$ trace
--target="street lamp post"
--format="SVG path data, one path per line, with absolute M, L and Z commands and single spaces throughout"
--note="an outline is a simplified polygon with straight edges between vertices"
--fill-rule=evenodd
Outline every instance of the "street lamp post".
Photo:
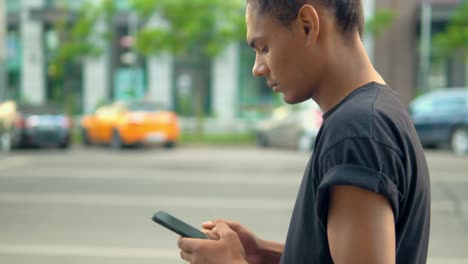
M 374 53 L 374 37 L 373 35 L 369 33 L 365 33 L 364 40 L 364 44 L 367 52 L 372 62 L 374 62 L 375 58 Z M 364 7 L 365 21 L 367 22 L 368 20 L 373 18 L 375 14 L 375 0 L 365 0 L 363 1 Z
M 7 78 L 6 69 L 6 47 L 5 49 L 7 25 L 6 12 L 5 0 L 0 0 L 0 102 L 6 99 L 6 87 L 7 83 L 6 78 Z
M 422 91 L 426 91 L 429 87 L 428 86 L 429 84 L 428 79 L 430 75 L 430 63 L 431 49 L 432 13 L 432 6 L 430 1 L 426 0 L 422 2 L 421 17 L 421 26 L 420 49 L 420 64 L 419 83 L 419 87 Z

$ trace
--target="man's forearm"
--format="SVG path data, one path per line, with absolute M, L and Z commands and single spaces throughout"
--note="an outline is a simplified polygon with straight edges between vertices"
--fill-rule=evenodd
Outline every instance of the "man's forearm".
M 263 263 L 267 263 L 271 264 L 280 262 L 281 256 L 283 252 L 284 246 L 284 244 L 270 241 L 262 240 L 261 238 L 258 243 L 259 250 L 262 257 Z

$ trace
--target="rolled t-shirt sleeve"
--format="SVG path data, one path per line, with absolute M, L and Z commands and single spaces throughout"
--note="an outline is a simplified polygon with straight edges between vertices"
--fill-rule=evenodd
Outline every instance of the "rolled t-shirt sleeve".
M 367 190 L 381 195 L 387 198 L 391 205 L 394 213 L 395 221 L 398 219 L 399 205 L 399 201 L 402 195 L 399 190 L 397 184 L 403 173 L 402 165 L 398 153 L 389 147 L 378 143 L 368 139 L 350 139 L 344 141 L 330 149 L 322 159 L 320 164 L 323 176 L 319 180 L 316 201 L 316 213 L 322 227 L 326 230 L 330 197 L 329 191 L 331 187 L 340 185 L 353 186 Z

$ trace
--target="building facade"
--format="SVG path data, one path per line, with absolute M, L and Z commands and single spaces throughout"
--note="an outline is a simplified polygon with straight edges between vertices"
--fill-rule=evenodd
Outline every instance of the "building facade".
M 375 39 L 374 48 L 375 66 L 392 88 L 398 91 L 406 104 L 418 94 L 432 89 L 452 87 L 464 87 L 468 86 L 467 80 L 468 76 L 466 69 L 467 62 L 460 61 L 455 58 L 451 58 L 440 61 L 436 60 L 436 51 L 431 47 L 432 39 L 436 34 L 444 30 L 457 6 L 461 4 L 463 0 L 376 0 L 376 9 L 386 8 L 396 11 L 396 17 L 390 27 L 380 36 Z
M 8 97 L 33 103 L 43 103 L 53 100 L 62 100 L 65 86 L 73 87 L 67 91 L 72 94 L 77 114 L 92 112 L 101 104 L 115 100 L 134 98 L 144 98 L 161 102 L 178 112 L 184 119 L 187 127 L 192 126 L 195 106 L 194 98 L 201 95 L 195 93 L 194 85 L 200 79 L 204 85 L 201 93 L 204 113 L 213 130 L 233 131 L 244 127 L 268 112 L 280 101 L 265 84 L 264 80 L 254 78 L 251 73 L 255 53 L 243 43 L 234 43 L 226 48 L 220 56 L 195 66 L 183 58 L 166 55 L 143 57 L 132 55 L 130 42 L 135 19 L 129 11 L 128 0 L 117 0 L 118 13 L 109 29 L 105 23 L 98 24 L 94 30 L 99 31 L 111 30 L 115 36 L 109 43 L 100 43 L 106 52 L 97 57 L 87 58 L 75 65 L 74 74 L 69 80 L 56 81 L 51 76 L 54 71 L 50 64 L 50 58 L 57 46 L 58 38 L 53 23 L 63 16 L 59 5 L 66 3 L 72 11 L 78 9 L 84 0 L 6 0 L 7 14 L 7 70 L 8 82 L 6 92 Z M 395 10 L 396 15 L 392 25 L 381 35 L 376 37 L 368 36 L 364 38 L 365 45 L 376 67 L 387 81 L 401 96 L 406 104 L 418 93 L 436 87 L 467 86 L 466 62 L 450 59 L 442 63 L 434 63 L 433 52 L 425 41 L 444 28 L 460 1 L 454 0 L 363 0 L 367 20 L 380 8 Z M 147 23 L 161 23 L 156 19 Z

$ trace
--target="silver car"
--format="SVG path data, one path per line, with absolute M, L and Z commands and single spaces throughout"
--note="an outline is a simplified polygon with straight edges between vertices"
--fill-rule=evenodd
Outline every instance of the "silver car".
M 295 149 L 302 151 L 312 151 L 315 143 L 315 139 L 323 121 L 322 117 L 322 113 L 318 105 L 313 100 L 309 100 L 297 105 L 285 105 L 274 109 L 270 118 L 264 120 L 258 121 L 255 128 L 257 145 L 263 147 L 277 147 Z

